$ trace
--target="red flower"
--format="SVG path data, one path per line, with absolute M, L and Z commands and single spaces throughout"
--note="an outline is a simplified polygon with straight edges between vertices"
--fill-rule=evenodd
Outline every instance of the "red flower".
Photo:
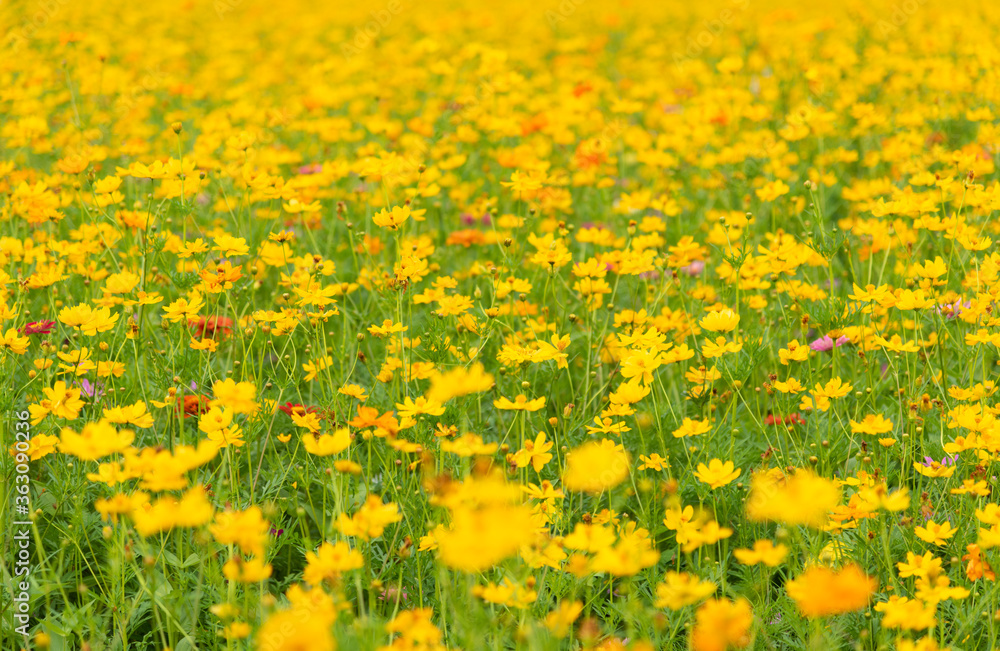
M 197 416 L 210 410 L 208 404 L 210 400 L 208 396 L 200 395 L 192 395 L 177 395 L 177 408 L 178 414 L 183 413 L 185 418 L 193 415 Z
M 765 425 L 779 425 L 784 424 L 788 425 L 805 424 L 805 421 L 799 413 L 794 412 L 784 417 L 770 414 L 765 417 Z
M 230 335 L 232 330 L 233 320 L 227 317 L 204 317 L 202 316 L 197 319 L 190 320 L 188 324 L 195 329 L 195 337 L 204 338 L 206 335 L 215 338 L 225 339 Z
M 316 413 L 317 411 L 316 407 L 307 407 L 301 404 L 288 402 L 284 405 L 278 406 L 278 409 L 290 416 L 294 414 L 301 415 L 307 413 Z
M 19 332 L 24 335 L 34 335 L 38 334 L 45 335 L 51 334 L 51 333 L 56 321 L 38 321 L 27 323 Z

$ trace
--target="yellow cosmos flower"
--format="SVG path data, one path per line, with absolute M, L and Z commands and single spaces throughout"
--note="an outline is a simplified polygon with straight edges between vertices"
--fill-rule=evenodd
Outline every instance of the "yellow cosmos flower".
M 318 436 L 314 433 L 308 433 L 303 438 L 303 446 L 309 454 L 320 456 L 328 456 L 339 453 L 345 450 L 350 446 L 351 440 L 350 431 L 346 428 L 341 428 L 336 430 L 333 434 L 323 434 Z
M 529 400 L 522 394 L 520 394 L 512 401 L 504 397 L 494 401 L 494 405 L 497 409 L 534 412 L 543 408 L 546 403 L 546 397 L 542 396 L 533 400 Z
M 654 606 L 658 608 L 667 608 L 671 610 L 677 610 L 699 602 L 715 593 L 718 585 L 710 581 L 703 581 L 697 576 L 692 574 L 669 571 L 666 575 L 664 581 L 657 585 Z
M 409 206 L 394 206 L 389 210 L 383 209 L 373 215 L 373 222 L 378 226 L 392 230 L 396 230 L 411 217 L 411 212 Z
M 726 485 L 730 483 L 740 476 L 741 469 L 735 468 L 735 464 L 731 461 L 722 462 L 720 459 L 712 459 L 707 466 L 703 463 L 699 464 L 696 471 L 693 473 L 696 478 L 703 483 L 707 483 L 714 490 Z
M 597 442 L 586 443 L 570 451 L 566 457 L 563 475 L 563 484 L 568 490 L 595 493 L 600 493 L 616 486 L 626 479 L 629 475 L 630 466 L 627 454 L 621 446 L 607 439 Z
M 738 325 L 740 321 L 740 316 L 732 310 L 728 309 L 724 309 L 710 313 L 699 322 L 699 326 L 704 329 L 714 332 L 729 332 L 735 329 Z
M 929 520 L 924 527 L 918 526 L 914 528 L 914 532 L 917 537 L 924 541 L 937 546 L 942 546 L 946 544 L 949 539 L 953 537 L 957 530 L 947 521 L 937 525 L 933 520 Z
M 756 540 L 752 549 L 738 549 L 734 550 L 734 555 L 739 562 L 745 565 L 763 564 L 769 567 L 776 567 L 784 560 L 787 555 L 789 550 L 787 546 L 783 544 L 775 545 L 771 540 Z
M 877 580 L 867 576 L 857 565 L 850 564 L 838 571 L 822 566 L 814 566 L 808 569 L 800 576 L 786 584 L 787 593 L 794 601 L 802 614 L 810 618 L 829 616 L 858 610 L 867 606 L 878 584 Z
M 859 433 L 873 435 L 885 434 L 893 430 L 893 423 L 879 414 L 874 415 L 868 414 L 860 423 L 849 419 L 849 423 L 852 433 Z

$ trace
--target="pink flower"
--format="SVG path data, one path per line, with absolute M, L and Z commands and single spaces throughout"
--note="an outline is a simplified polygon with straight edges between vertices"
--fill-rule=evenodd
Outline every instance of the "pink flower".
M 98 398 L 104 395 L 103 384 L 99 383 L 95 385 L 85 378 L 81 382 L 81 393 L 87 397 Z
M 318 163 L 302 166 L 297 169 L 297 173 L 301 175 L 306 175 L 320 173 L 322 170 L 322 164 Z
M 680 271 L 690 276 L 696 276 L 702 273 L 705 267 L 704 261 L 695 261 L 680 269 Z
M 944 314 L 947 319 L 953 319 L 960 315 L 963 310 L 971 307 L 971 300 L 964 303 L 960 299 L 951 304 L 943 304 L 936 307 L 936 312 L 939 314 Z
M 401 591 L 393 587 L 389 587 L 379 592 L 379 600 L 391 602 L 400 599 L 405 601 L 408 597 L 408 594 L 406 590 Z
M 840 337 L 835 341 L 827 335 L 824 336 L 810 343 L 809 345 L 812 350 L 819 352 L 824 352 L 833 349 L 835 345 L 839 347 L 849 342 L 849 338 L 845 336 Z
M 51 334 L 55 321 L 37 321 L 28 323 L 21 329 L 21 334 L 28 335 L 33 335 L 40 334 L 44 335 Z

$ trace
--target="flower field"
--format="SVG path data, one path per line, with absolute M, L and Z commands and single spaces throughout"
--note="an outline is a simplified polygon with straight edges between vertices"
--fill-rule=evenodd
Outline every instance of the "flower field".
M 1000 340 L 1000 181 L 1000 5 L 936 0 L 655 2 L 412 0 L 363 3 L 242 0 L 9 0 L 0 4 L 0 468 L 3 476 L 0 552 L 0 649 L 203 651 L 463 650 L 992 649 L 1000 636 L 1000 493 L 997 488 Z

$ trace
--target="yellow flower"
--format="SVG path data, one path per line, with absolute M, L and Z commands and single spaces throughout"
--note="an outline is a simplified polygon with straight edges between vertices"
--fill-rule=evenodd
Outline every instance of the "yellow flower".
M 252 558 L 248 560 L 243 560 L 239 556 L 235 556 L 223 565 L 223 574 L 228 580 L 244 583 L 256 583 L 264 580 L 270 577 L 272 573 L 272 567 L 261 559 L 257 558 Z
M 628 477 L 630 468 L 628 457 L 623 447 L 608 439 L 598 442 L 588 442 L 570 451 L 566 457 L 563 475 L 563 484 L 568 490 L 595 493 L 600 493 L 616 486 Z
M 862 421 L 858 422 L 851 420 L 849 422 L 852 433 L 859 433 L 873 435 L 883 434 L 892 431 L 893 427 L 893 423 L 882 416 L 869 414 Z
M 333 581 L 337 580 L 344 572 L 363 567 L 364 559 L 360 552 L 353 549 L 344 541 L 339 541 L 335 543 L 324 542 L 316 551 L 306 553 L 306 567 L 303 574 L 303 580 L 315 586 L 326 580 Z
M 731 648 L 744 648 L 750 643 L 749 630 L 753 620 L 753 614 L 749 602 L 742 598 L 734 602 L 724 599 L 713 599 L 705 602 L 696 612 L 695 623 L 691 633 L 691 646 L 694 651 L 724 651 Z
M 791 525 L 803 525 L 820 529 L 827 521 L 829 512 L 837 506 L 840 500 L 840 490 L 834 482 L 818 476 L 810 471 L 801 469 L 789 478 L 777 477 L 769 473 L 755 473 L 752 482 L 751 491 L 746 503 L 746 510 L 748 518 L 755 521 L 776 521 Z
M 445 407 L 440 403 L 421 396 L 414 400 L 410 397 L 406 397 L 403 403 L 396 403 L 396 407 L 398 411 L 400 418 L 411 418 L 421 414 L 425 414 L 433 416 L 441 416 L 445 411 Z
M 949 522 L 938 524 L 929 519 L 925 527 L 916 526 L 914 532 L 917 537 L 926 542 L 939 546 L 945 545 L 948 539 L 954 536 L 957 529 L 953 528 Z
M 445 566 L 465 572 L 477 573 L 490 568 L 516 553 L 533 539 L 536 527 L 531 509 L 525 506 L 502 504 L 490 504 L 475 508 L 459 506 L 453 510 L 450 527 L 435 534 L 438 546 L 439 558 Z
M 314 433 L 307 433 L 303 438 L 303 446 L 309 454 L 320 456 L 328 456 L 339 453 L 346 449 L 350 446 L 351 440 L 350 431 L 346 428 L 339 428 L 332 435 L 328 434 L 317 435 Z
M 475 363 L 469 367 L 459 366 L 443 373 L 436 373 L 430 377 L 431 386 L 426 395 L 428 399 L 443 404 L 454 398 L 474 393 L 480 393 L 490 390 L 494 383 L 493 375 L 486 372 L 482 363 Z
M 133 508 L 129 514 L 139 534 L 146 537 L 177 527 L 193 528 L 203 525 L 211 520 L 214 510 L 207 498 L 206 490 L 200 486 L 190 488 L 180 499 L 171 496 L 161 497 L 155 503 L 149 504 L 143 494 L 133 496 L 132 503 Z
M 256 635 L 256 650 L 262 651 L 334 651 L 336 646 L 331 630 L 331 626 L 336 617 L 331 605 L 329 614 L 323 611 L 318 612 L 307 606 L 301 606 L 273 613 L 267 618 Z
M 467 433 L 462 436 L 452 439 L 446 439 L 441 442 L 441 451 L 457 454 L 459 457 L 486 456 L 495 453 L 499 446 L 497 443 L 484 443 L 481 437 L 472 433 Z
M 734 550 L 734 555 L 739 562 L 746 565 L 752 565 L 761 563 L 769 567 L 777 567 L 784 559 L 788 553 L 788 548 L 783 543 L 776 546 L 769 540 L 756 540 L 752 549 L 738 549 Z
M 768 183 L 756 190 L 756 195 L 763 201 L 772 201 L 786 194 L 790 191 L 790 187 L 779 179 Z
M 818 398 L 838 398 L 846 396 L 854 387 L 849 383 L 844 383 L 839 377 L 835 377 L 824 385 L 816 384 L 813 390 L 813 395 Z
M 701 421 L 688 418 L 684 418 L 680 427 L 674 430 L 672 434 L 675 438 L 679 438 L 695 436 L 707 433 L 712 430 L 712 424 L 710 420 Z
M 341 534 L 368 540 L 381 536 L 387 525 L 401 521 L 402 516 L 397 505 L 391 502 L 383 503 L 380 497 L 376 495 L 369 495 L 366 501 L 354 515 L 350 517 L 343 513 L 339 515 L 336 525 Z
M 682 544 L 682 551 L 689 553 L 704 545 L 713 545 L 721 540 L 731 537 L 734 532 L 732 528 L 720 526 L 715 520 L 706 520 L 699 525 L 694 523 L 686 527 L 682 527 L 677 536 L 677 541 Z
M 111 423 L 118 424 L 130 424 L 140 428 L 149 428 L 153 426 L 154 422 L 153 416 L 147 410 L 146 404 L 141 400 L 129 406 L 106 408 L 102 411 L 104 419 Z
M 74 456 L 82 460 L 89 461 L 96 460 L 114 453 L 121 452 L 130 446 L 134 438 L 134 432 L 127 430 L 117 431 L 108 421 L 102 420 L 95 423 L 88 423 L 79 434 L 68 428 L 64 428 L 61 433 L 60 452 Z
M 553 636 L 559 639 L 566 637 L 570 631 L 573 624 L 579 616 L 583 609 L 583 603 L 580 601 L 562 601 L 557 605 L 556 609 L 547 614 L 544 623 Z
M 383 209 L 373 215 L 373 220 L 376 225 L 385 228 L 396 230 L 412 215 L 409 206 L 394 206 L 389 210 Z
M 786 584 L 787 593 L 795 602 L 801 613 L 810 618 L 821 617 L 849 612 L 863 608 L 868 604 L 878 584 L 876 580 L 864 574 L 858 566 L 851 564 L 838 571 L 822 566 L 814 566 L 808 569 L 800 576 Z
M 888 340 L 877 335 L 872 339 L 885 350 L 898 353 L 905 352 L 920 352 L 920 347 L 912 340 L 904 342 L 899 335 L 893 335 Z
M 665 363 L 664 357 L 654 349 L 632 351 L 628 356 L 623 359 L 620 368 L 620 372 L 623 377 L 627 379 L 634 379 L 648 384 L 652 383 L 654 371 Z
M 380 337 L 386 336 L 393 333 L 400 332 L 404 332 L 409 329 L 400 323 L 395 323 L 390 319 L 385 319 L 380 326 L 369 326 L 368 331 L 375 336 Z
M 775 381 L 772 385 L 774 389 L 782 393 L 789 393 L 796 394 L 802 392 L 805 388 L 799 381 L 794 378 L 790 378 L 786 381 Z
M 922 630 L 934 627 L 937 623 L 935 617 L 936 604 L 926 604 L 920 600 L 897 596 L 891 596 L 887 602 L 880 602 L 874 606 L 874 610 L 883 614 L 881 625 L 889 629 Z M 937 649 L 936 645 L 930 646 L 910 647 L 917 651 L 931 651 Z M 904 650 L 905 645 L 901 644 L 896 648 Z
M 726 354 L 739 352 L 742 348 L 742 342 L 727 342 L 724 337 L 717 337 L 714 342 L 707 340 L 702 344 L 702 355 L 708 359 L 720 357 Z
M 256 506 L 252 506 L 243 511 L 228 511 L 217 513 L 214 524 L 210 525 L 209 530 L 219 544 L 236 544 L 244 554 L 256 556 L 263 556 L 268 533 L 269 525 L 260 508 Z
M 333 360 L 332 356 L 326 356 L 313 361 L 307 362 L 302 364 L 302 368 L 306 373 L 304 379 L 307 383 L 313 381 L 316 377 L 318 372 L 328 368 L 333 365 Z
M 218 251 L 222 257 L 232 257 L 245 255 L 249 253 L 249 248 L 244 238 L 239 238 L 226 234 L 214 238 L 215 245 L 211 250 Z
M 779 349 L 779 358 L 782 365 L 788 365 L 792 361 L 804 361 L 808 359 L 811 349 L 807 346 L 801 345 L 797 340 L 793 340 L 788 343 L 787 348 Z M 800 384 L 798 390 L 801 391 L 801 386 Z
M 10 328 L 2 335 L 0 335 L 0 350 L 8 350 L 18 355 L 24 355 L 31 340 L 27 337 L 20 337 L 17 328 Z
M 531 465 L 536 472 L 540 472 L 547 462 L 551 459 L 553 455 L 547 452 L 552 448 L 554 444 L 546 441 L 546 436 L 545 432 L 539 432 L 534 441 L 526 441 L 524 447 L 513 455 L 512 460 L 518 468 L 522 468 Z
M 208 435 L 208 439 L 220 447 L 226 447 L 230 445 L 240 447 L 244 444 L 241 428 L 233 423 L 234 413 L 232 409 L 213 406 L 199 418 L 199 430 Z
M 215 352 L 218 348 L 218 343 L 215 339 L 209 338 L 205 338 L 198 340 L 192 338 L 188 346 L 193 350 Z
M 217 406 L 228 407 L 236 414 L 255 414 L 260 407 L 255 400 L 256 394 L 256 386 L 250 382 L 237 382 L 231 379 L 214 382 L 212 389 L 215 399 L 209 402 L 210 406 Z
M 58 315 L 59 321 L 68 326 L 78 330 L 85 335 L 93 336 L 100 332 L 105 332 L 113 328 L 120 316 L 117 312 L 113 315 L 108 307 L 102 307 L 95 309 L 86 304 L 81 304 L 74 307 L 63 308 Z
M 623 530 L 616 544 L 597 550 L 591 562 L 591 571 L 599 573 L 606 573 L 615 576 L 634 576 L 644 569 L 656 564 L 660 556 L 659 552 L 653 548 L 649 532 L 643 529 L 637 529 L 629 533 Z
M 223 638 L 229 640 L 234 639 L 246 639 L 250 634 L 252 629 L 248 623 L 235 621 L 227 624 L 223 629 L 222 634 Z
M 945 465 L 937 461 L 933 461 L 928 464 L 914 462 L 913 467 L 918 473 L 927 477 L 936 478 L 950 478 L 956 472 L 956 465 Z
M 522 394 L 518 394 L 513 402 L 504 397 L 494 401 L 494 405 L 497 409 L 506 410 L 512 410 L 534 412 L 543 408 L 546 403 L 546 397 L 542 396 L 533 400 L 529 400 Z
M 975 514 L 976 518 L 985 524 L 993 525 L 994 524 L 1000 524 L 1000 505 L 991 503 L 985 505 L 982 509 L 976 509 Z
M 639 458 L 640 464 L 638 467 L 639 470 L 647 470 L 662 471 L 668 464 L 668 460 L 653 452 L 650 456 L 640 455 Z
M 735 469 L 735 464 L 731 461 L 722 462 L 720 459 L 712 459 L 707 466 L 702 463 L 698 465 L 697 470 L 694 475 L 700 482 L 709 484 L 713 490 L 717 489 L 730 483 L 740 476 L 741 469 Z
M 37 425 L 49 414 L 68 420 L 73 420 L 77 418 L 85 403 L 80 398 L 81 389 L 68 387 L 64 381 L 56 381 L 52 388 L 46 387 L 42 389 L 45 398 L 38 403 L 29 405 L 29 411 L 32 417 L 31 425 Z
M 699 322 L 699 326 L 704 329 L 714 332 L 729 332 L 735 329 L 738 325 L 740 321 L 740 316 L 732 310 L 727 309 L 711 312 Z
M 517 584 L 504 581 L 499 584 L 491 582 L 484 586 L 474 585 L 470 593 L 488 603 L 498 604 L 517 609 L 524 610 L 537 600 L 538 595 L 537 591 Z
M 120 515 L 131 513 L 148 502 L 150 498 L 148 494 L 140 491 L 129 495 L 123 493 L 119 493 L 110 498 L 100 498 L 95 501 L 94 506 L 96 511 L 102 516 L 102 520 L 109 520 L 116 525 Z
M 354 384 L 348 384 L 338 389 L 338 393 L 352 397 L 362 402 L 367 401 L 368 396 L 363 388 Z
M 542 188 L 545 180 L 544 174 L 531 171 L 527 173 L 522 173 L 516 170 L 512 173 L 510 181 L 501 181 L 501 185 L 509 188 L 520 198 L 524 198 L 532 196 L 535 192 Z
M 292 412 L 291 417 L 292 421 L 297 425 L 306 429 L 311 433 L 315 434 L 319 432 L 322 426 L 319 415 L 314 412 L 308 412 L 302 413 Z
M 36 434 L 31 437 L 26 449 L 22 446 L 19 450 L 16 445 L 12 445 L 9 449 L 10 456 L 15 456 L 20 453 L 26 454 L 31 461 L 35 461 L 55 452 L 60 440 L 57 436 L 42 434 Z
M 667 608 L 671 610 L 677 610 L 699 602 L 715 593 L 717 589 L 715 582 L 703 581 L 697 576 L 692 574 L 669 571 L 666 575 L 664 581 L 656 586 L 656 599 L 653 605 L 657 608 Z

